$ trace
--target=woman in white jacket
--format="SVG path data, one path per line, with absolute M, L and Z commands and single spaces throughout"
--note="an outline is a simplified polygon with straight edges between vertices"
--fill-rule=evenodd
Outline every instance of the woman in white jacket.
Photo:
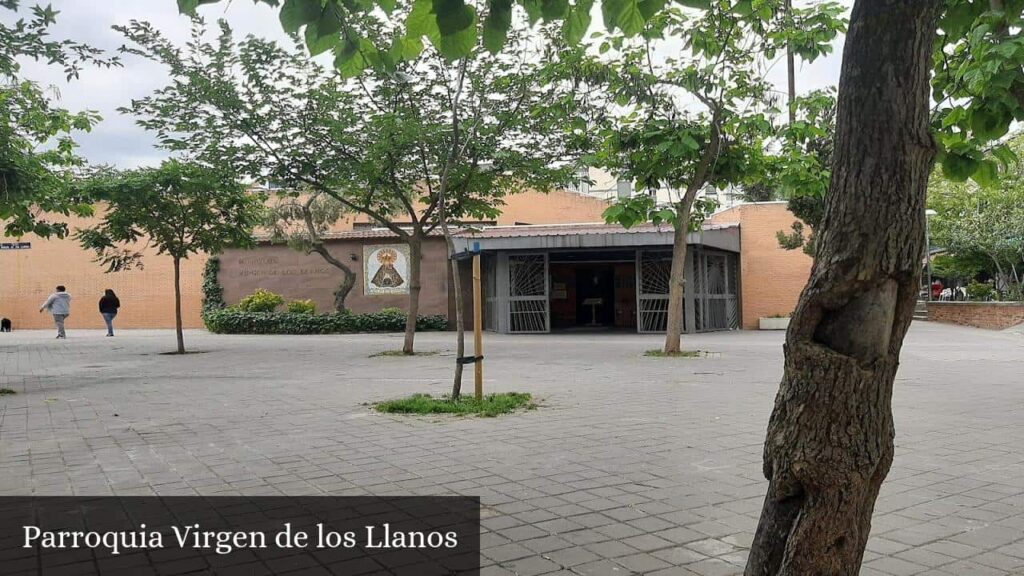
M 56 286 L 56 292 L 50 295 L 41 307 L 39 312 L 48 311 L 53 317 L 55 325 L 57 329 L 57 339 L 66 338 L 65 327 L 65 320 L 70 314 L 70 304 L 71 296 L 66 292 L 66 288 L 62 285 Z

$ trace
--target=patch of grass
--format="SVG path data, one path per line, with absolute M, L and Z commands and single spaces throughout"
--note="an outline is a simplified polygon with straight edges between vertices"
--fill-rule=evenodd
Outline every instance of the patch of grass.
M 436 350 L 419 351 L 412 354 L 406 354 L 401 350 L 387 350 L 369 355 L 370 358 L 381 357 L 396 357 L 419 356 L 433 356 L 437 355 L 441 352 Z
M 387 413 L 418 414 L 443 414 L 476 415 L 487 417 L 492 417 L 506 413 L 510 413 L 519 409 L 532 409 L 536 407 L 529 393 L 510 392 L 487 395 L 479 403 L 472 395 L 464 396 L 454 401 L 449 397 L 433 397 L 428 394 L 416 394 L 410 397 L 377 403 L 375 407 L 377 411 Z
M 0 388 L 0 396 L 9 395 L 13 395 L 17 393 L 15 390 L 7 388 Z
M 649 350 L 644 353 L 644 356 L 651 357 L 662 357 L 685 358 L 693 358 L 702 357 L 707 355 L 706 351 L 697 350 L 682 350 L 678 352 L 666 353 L 661 349 L 656 349 L 652 350 Z

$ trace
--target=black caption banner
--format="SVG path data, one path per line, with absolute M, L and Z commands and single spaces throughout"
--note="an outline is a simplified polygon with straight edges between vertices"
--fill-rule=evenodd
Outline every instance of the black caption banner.
M 478 497 L 189 497 L 0 497 L 0 572 L 4 575 L 159 575 L 198 574 L 225 575 L 329 574 L 353 576 L 374 574 L 408 576 L 452 575 L 479 576 L 480 510 Z

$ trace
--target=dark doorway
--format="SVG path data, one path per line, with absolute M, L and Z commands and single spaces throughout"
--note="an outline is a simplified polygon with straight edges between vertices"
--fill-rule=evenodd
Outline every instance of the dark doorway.
M 549 268 L 551 279 L 550 302 L 552 330 L 636 330 L 635 263 L 620 260 L 595 262 L 577 261 L 552 262 Z
M 613 326 L 614 320 L 614 268 L 610 265 L 598 265 L 596 266 L 580 266 L 576 271 L 576 317 L 578 326 L 593 327 Z

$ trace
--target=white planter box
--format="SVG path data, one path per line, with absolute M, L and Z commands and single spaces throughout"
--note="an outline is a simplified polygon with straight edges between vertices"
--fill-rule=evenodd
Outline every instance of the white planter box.
M 790 320 L 788 317 L 782 318 L 771 318 L 763 317 L 759 319 L 759 330 L 787 330 Z

